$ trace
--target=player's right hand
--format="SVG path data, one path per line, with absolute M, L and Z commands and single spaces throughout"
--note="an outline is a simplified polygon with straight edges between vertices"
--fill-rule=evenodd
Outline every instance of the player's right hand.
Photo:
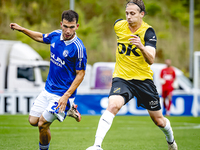
M 60 113 L 64 112 L 67 104 L 67 102 L 69 98 L 68 96 L 64 95 L 59 99 L 58 104 L 59 105 L 55 108 L 57 109 L 59 108 L 59 113 Z
M 15 23 L 10 23 L 10 28 L 14 30 L 22 31 L 23 28 L 17 24 Z

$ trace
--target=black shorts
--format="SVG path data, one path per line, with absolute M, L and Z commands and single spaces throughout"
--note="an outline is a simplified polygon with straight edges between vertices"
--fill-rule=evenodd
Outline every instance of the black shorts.
M 125 102 L 125 104 L 131 100 L 132 98 L 136 97 L 137 101 L 137 105 L 149 110 L 154 110 L 152 111 L 160 110 L 161 108 L 160 104 L 160 100 L 156 87 L 151 79 L 147 79 L 143 81 L 139 80 L 126 80 L 119 78 L 113 78 L 112 83 L 112 85 L 109 96 L 114 95 L 120 95 L 124 98 Z

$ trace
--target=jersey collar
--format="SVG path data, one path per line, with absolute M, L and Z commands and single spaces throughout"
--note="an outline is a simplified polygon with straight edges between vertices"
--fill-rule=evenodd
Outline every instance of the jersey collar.
M 74 42 L 77 38 L 76 32 L 74 37 L 75 38 L 73 38 L 70 40 L 64 41 L 61 33 L 60 37 L 60 41 L 62 41 L 66 44 L 64 45 L 68 45 Z

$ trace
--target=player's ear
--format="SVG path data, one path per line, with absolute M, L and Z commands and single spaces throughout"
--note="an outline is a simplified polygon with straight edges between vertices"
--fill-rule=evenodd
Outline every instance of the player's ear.
M 61 20 L 60 25 L 62 28 L 62 22 Z
M 76 26 L 76 29 L 78 29 L 79 25 L 78 23 Z
M 145 13 L 143 10 L 140 14 L 142 18 L 144 17 Z

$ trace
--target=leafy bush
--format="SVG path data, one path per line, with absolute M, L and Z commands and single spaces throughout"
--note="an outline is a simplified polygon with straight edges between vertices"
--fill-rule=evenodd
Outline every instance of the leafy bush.
M 150 16 L 154 16 L 158 14 L 158 13 L 162 13 L 160 12 L 162 11 L 160 6 L 156 3 L 151 3 L 147 5 L 146 8 L 147 14 Z
M 125 8 L 126 0 L 84 0 L 75 0 L 75 10 L 79 13 L 80 17 L 79 24 L 81 25 L 77 31 L 77 35 L 82 39 L 87 49 L 88 57 L 88 63 L 92 64 L 98 61 L 115 61 L 116 39 L 113 29 L 113 25 L 116 19 L 125 19 Z M 188 70 L 189 60 L 185 54 L 188 54 L 189 48 L 189 0 L 169 0 L 165 1 L 151 0 L 152 1 L 144 0 L 144 1 L 148 15 L 143 19 L 155 29 L 158 38 L 157 47 L 158 51 L 162 50 L 162 54 L 159 59 L 156 59 L 157 62 L 164 62 L 165 57 L 169 57 L 172 59 L 173 65 L 181 69 Z M 19 32 L 14 32 L 10 30 L 9 25 L 11 22 L 15 22 L 29 29 L 45 33 L 47 33 L 60 28 L 61 15 L 63 11 L 69 9 L 69 1 L 63 0 L 52 1 L 46 0 L 36 0 L 32 1 L 22 0 L 0 0 L 0 39 L 19 40 L 28 44 L 34 48 L 44 59 L 49 60 L 49 46 L 36 42 Z M 200 14 L 200 1 L 195 0 L 194 25 L 195 23 L 194 40 L 194 50 L 200 50 L 199 38 Z M 184 63 L 180 60 L 184 57 Z

